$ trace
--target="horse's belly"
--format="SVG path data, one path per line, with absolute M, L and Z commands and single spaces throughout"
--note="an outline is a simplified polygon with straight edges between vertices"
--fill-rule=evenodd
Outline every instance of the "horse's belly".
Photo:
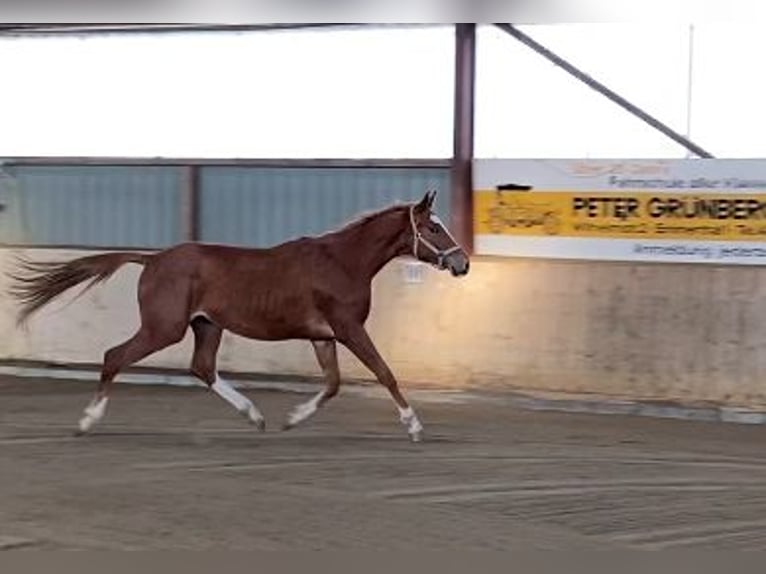
M 221 284 L 215 289 L 207 289 L 201 293 L 197 303 L 195 312 L 203 313 L 221 327 L 246 338 L 266 340 L 304 339 L 325 339 L 334 337 L 333 331 L 322 314 L 314 305 L 311 295 L 302 288 L 276 289 L 272 286 L 264 288 L 253 281 L 246 291 L 233 280 Z
M 276 311 L 240 314 L 232 313 L 217 313 L 213 311 L 204 311 L 205 315 L 212 321 L 221 327 L 243 337 L 262 340 L 311 339 L 330 339 L 335 337 L 334 331 L 323 317 L 314 313 L 301 316 L 285 309 L 285 312 Z
M 238 335 L 251 339 L 276 341 L 280 340 L 297 339 L 323 340 L 334 338 L 334 333 L 331 327 L 327 323 L 319 322 L 308 322 L 303 325 L 284 325 L 263 323 L 233 324 L 229 326 L 220 325 L 224 328 L 229 330 Z

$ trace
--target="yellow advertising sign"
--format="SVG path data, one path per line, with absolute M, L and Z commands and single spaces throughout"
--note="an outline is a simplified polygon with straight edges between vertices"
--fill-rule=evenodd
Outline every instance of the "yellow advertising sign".
M 542 237 L 572 237 L 644 239 L 747 241 L 766 241 L 766 193 L 744 193 L 740 190 L 698 194 L 621 190 L 613 192 L 563 191 L 509 191 L 479 190 L 474 193 L 474 211 L 475 233 L 479 235 L 500 235 Z

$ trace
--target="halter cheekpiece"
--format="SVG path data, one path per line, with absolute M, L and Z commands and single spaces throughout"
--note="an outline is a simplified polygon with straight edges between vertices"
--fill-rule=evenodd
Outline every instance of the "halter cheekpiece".
M 439 269 L 445 269 L 445 260 L 451 254 L 461 250 L 461 248 L 457 243 L 446 227 L 442 223 L 437 216 L 432 215 L 434 222 L 441 226 L 450 238 L 456 244 L 448 249 L 439 249 L 433 243 L 423 236 L 416 224 L 414 212 L 415 206 L 410 207 L 409 213 L 413 236 L 413 256 L 418 260 L 418 249 L 421 244 L 428 248 L 431 252 L 437 256 L 437 264 Z

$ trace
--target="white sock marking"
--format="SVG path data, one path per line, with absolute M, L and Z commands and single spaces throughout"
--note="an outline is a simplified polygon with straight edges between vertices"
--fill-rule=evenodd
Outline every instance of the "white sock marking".
M 79 430 L 84 433 L 88 431 L 98 422 L 104 417 L 108 401 L 108 397 L 103 397 L 97 401 L 92 401 L 84 410 L 84 417 L 79 420 Z
M 304 403 L 299 404 L 292 410 L 288 416 L 288 423 L 290 426 L 294 426 L 305 420 L 314 414 L 315 414 L 318 409 L 319 403 L 324 394 L 324 390 L 315 396 L 310 400 Z
M 408 432 L 413 439 L 414 440 L 418 441 L 423 430 L 423 427 L 417 416 L 411 407 L 404 409 L 398 407 L 402 424 L 406 426 Z
M 212 386 L 211 389 L 234 407 L 237 411 L 246 416 L 254 423 L 261 423 L 264 419 L 264 417 L 251 401 L 232 387 L 229 383 L 217 376 L 216 380 Z

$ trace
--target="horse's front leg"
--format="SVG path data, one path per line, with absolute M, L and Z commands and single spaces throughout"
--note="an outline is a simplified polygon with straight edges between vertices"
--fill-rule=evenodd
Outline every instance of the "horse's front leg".
M 406 428 L 409 435 L 414 442 L 418 442 L 422 439 L 423 427 L 415 412 L 401 393 L 397 380 L 386 363 L 380 355 L 363 325 L 356 321 L 334 321 L 333 328 L 339 341 L 345 345 L 365 366 L 373 372 L 379 382 L 388 389 L 398 409 L 401 422 Z

